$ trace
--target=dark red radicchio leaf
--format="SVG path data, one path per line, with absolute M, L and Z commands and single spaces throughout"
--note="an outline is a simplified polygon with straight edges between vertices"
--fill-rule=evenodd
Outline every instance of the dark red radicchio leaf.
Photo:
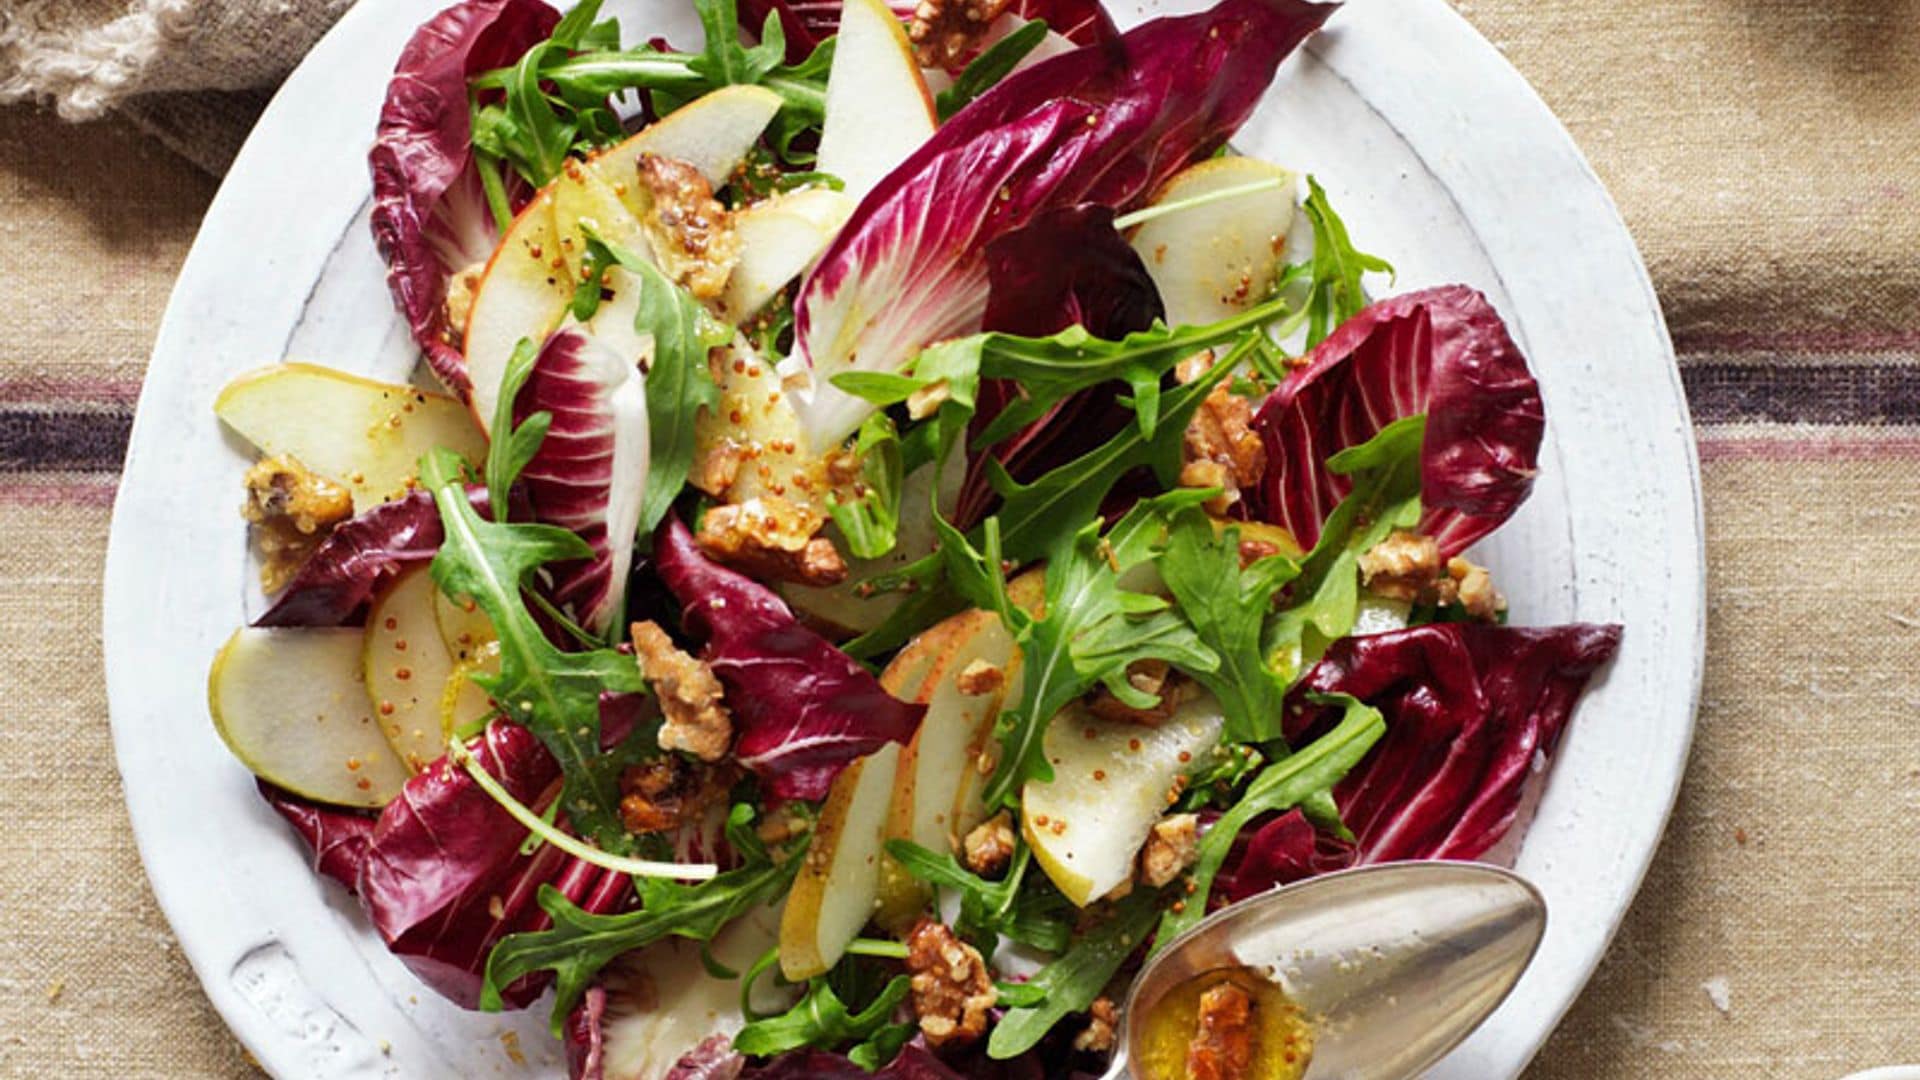
M 1106 46 L 1075 49 L 1014 73 L 962 110 L 867 195 L 803 283 L 796 301 L 796 362 L 814 368 L 814 385 L 793 400 L 813 445 L 835 445 L 861 423 L 870 406 L 828 381 L 846 371 L 895 372 L 927 344 L 977 331 L 987 310 L 986 245 L 1051 208 L 1086 202 L 1122 209 L 1142 200 L 1173 173 L 1222 146 L 1258 103 L 1281 61 L 1336 8 L 1297 0 L 1225 0 L 1205 13 L 1150 21 Z
M 471 152 L 471 123 L 467 79 L 473 74 L 514 63 L 532 45 L 550 36 L 560 14 L 542 0 L 467 0 L 446 9 L 419 27 L 401 53 L 386 95 L 369 158 L 374 197 L 371 224 L 377 245 L 388 266 L 388 287 L 433 370 L 452 391 L 464 397 L 468 386 L 464 358 L 451 336 L 445 305 L 451 275 L 490 258 L 498 234 Z
M 550 921 L 535 900 L 540 886 L 549 883 L 583 909 L 602 914 L 622 907 L 630 896 L 630 880 L 542 844 L 530 857 L 519 852 L 528 833 L 458 765 L 443 757 L 408 781 L 397 798 L 385 808 L 371 835 L 357 886 L 362 904 L 387 945 L 422 981 L 465 1008 L 477 1007 L 484 964 L 493 945 L 506 934 L 544 929 Z M 519 726 L 498 720 L 468 746 L 476 760 L 517 799 L 530 806 L 542 807 L 557 790 L 558 765 L 534 736 Z M 528 1004 L 544 986 L 544 979 L 529 978 L 505 989 L 504 999 L 515 1008 Z
M 1587 682 L 1618 650 L 1622 631 L 1618 625 L 1573 624 L 1549 628 L 1519 628 L 1474 624 L 1436 624 L 1338 641 L 1291 692 L 1284 734 L 1293 745 L 1301 745 L 1333 719 L 1331 710 L 1308 703 L 1306 694 L 1347 693 L 1382 711 L 1387 734 L 1334 789 L 1335 801 L 1356 842 L 1348 845 L 1316 832 L 1297 812 L 1271 820 L 1255 832 L 1229 873 L 1228 897 L 1238 898 L 1280 883 L 1348 866 L 1413 859 L 1475 859 L 1493 847 L 1513 824 L 1537 756 L 1549 759 Z
M 552 420 L 544 441 L 520 477 L 536 520 L 573 530 L 594 549 L 594 558 L 551 566 L 553 599 L 571 606 L 583 625 L 599 634 L 622 615 L 635 535 L 638 528 L 649 467 L 649 433 L 644 381 L 635 365 L 576 326 L 553 333 L 544 344 L 515 403 L 516 425 L 535 412 L 546 411 Z
M 654 565 L 661 579 L 682 605 L 682 624 L 689 634 L 705 642 L 701 655 L 725 686 L 737 733 L 733 754 L 746 769 L 758 774 L 776 799 L 822 799 L 842 767 L 890 742 L 909 742 L 926 710 L 890 696 L 870 672 L 799 621 L 777 594 L 746 576 L 707 560 L 677 517 L 669 515 L 655 535 Z
M 1325 469 L 1327 457 L 1365 441 L 1393 420 L 1423 412 L 1427 419 L 1422 455 L 1422 532 L 1437 539 L 1442 555 L 1450 558 L 1503 523 L 1530 494 L 1545 420 L 1537 385 L 1501 318 L 1482 294 L 1466 286 L 1451 285 L 1402 295 L 1371 305 L 1340 326 L 1307 357 L 1306 365 L 1273 392 L 1254 418 L 1270 462 L 1261 489 L 1261 511 L 1266 519 L 1287 528 L 1305 549 L 1313 546 L 1328 515 L 1350 488 L 1350 481 Z
M 432 560 L 443 540 L 442 520 L 430 492 L 419 491 L 375 507 L 337 526 L 311 553 L 290 582 L 253 625 L 261 627 L 318 627 L 348 625 L 362 618 L 372 596 L 406 569 Z M 485 490 L 476 486 L 468 491 L 474 506 L 483 514 L 489 512 Z
M 963 1080 L 964 1074 L 945 1063 L 916 1038 L 901 1049 L 892 1061 L 875 1072 L 867 1072 L 843 1056 L 819 1050 L 801 1050 L 783 1054 L 743 1074 L 743 1080 L 897 1080 Z
M 307 801 L 262 780 L 255 781 L 262 798 L 290 824 L 306 843 L 314 870 L 342 885 L 351 893 L 356 890 L 359 873 L 365 859 L 375 819 L 371 816 Z
M 1116 340 L 1164 318 L 1164 306 L 1142 259 L 1113 227 L 1113 210 L 1095 203 L 1044 210 L 1026 225 L 992 240 L 985 251 L 990 290 L 982 329 L 1034 337 L 1047 336 L 1078 324 L 1098 338 Z M 1039 472 L 1103 443 L 1131 421 L 1132 413 L 1118 406 L 1110 389 L 1098 388 L 1070 396 L 988 451 L 1017 481 L 1030 482 Z M 956 520 L 966 529 L 986 515 L 994 499 L 984 455 L 971 459 L 956 511 Z M 995 379 L 981 385 L 970 433 L 977 436 L 1021 390 L 1012 381 Z

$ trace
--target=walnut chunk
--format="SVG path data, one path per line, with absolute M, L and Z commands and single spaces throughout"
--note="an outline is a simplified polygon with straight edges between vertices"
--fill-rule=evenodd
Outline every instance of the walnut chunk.
M 1484 621 L 1495 621 L 1507 606 L 1506 599 L 1494 586 L 1491 576 L 1487 569 L 1479 566 L 1462 557 L 1456 556 L 1447 565 L 1448 577 L 1454 585 L 1458 601 L 1470 617 Z
M 740 255 L 741 245 L 729 212 L 714 198 L 711 186 L 695 167 L 683 161 L 652 154 L 642 154 L 637 164 L 644 211 L 641 219 L 663 271 L 701 300 L 715 299 L 722 293 Z
M 464 339 L 473 303 L 485 273 L 487 263 L 483 259 L 453 274 L 449 280 L 444 306 L 449 344 L 457 344 Z
M 1154 825 L 1139 855 L 1139 877 L 1141 882 L 1156 889 L 1173 881 L 1196 860 L 1198 816 L 1189 812 L 1168 816 Z
M 1072 1045 L 1076 1051 L 1102 1053 L 1111 1052 L 1115 1046 L 1119 1019 L 1117 1008 L 1110 998 L 1102 996 L 1095 999 L 1089 1009 L 1089 1021 L 1087 1027 L 1075 1035 Z
M 1127 669 L 1125 680 L 1134 690 L 1157 697 L 1154 704 L 1140 709 L 1123 701 L 1103 685 L 1096 687 L 1085 700 L 1086 710 L 1096 717 L 1105 721 L 1156 727 L 1167 719 L 1193 693 L 1193 684 L 1163 661 L 1156 659 L 1135 660 Z
M 1187 1057 L 1187 1076 L 1193 1080 L 1247 1080 L 1252 1074 L 1252 1058 L 1254 1031 L 1252 1014 L 1253 1002 L 1247 991 L 1230 982 L 1222 982 L 1206 990 L 1201 996 L 1195 1034 L 1189 1045 Z
M 677 648 L 665 632 L 651 620 L 632 624 L 631 635 L 642 671 L 660 706 L 664 720 L 657 737 L 661 750 L 685 752 L 707 763 L 723 759 L 732 741 L 731 715 L 723 702 L 723 688 L 709 666 Z
M 241 510 L 244 518 L 255 525 L 254 538 L 262 559 L 261 582 L 268 594 L 283 589 L 334 526 L 351 517 L 354 510 L 350 491 L 307 470 L 298 460 L 286 454 L 260 459 L 244 476 L 247 498 Z
M 671 831 L 698 820 L 707 809 L 727 796 L 727 778 L 722 771 L 695 764 L 683 758 L 669 754 L 653 760 L 628 767 L 618 780 L 622 796 L 620 811 L 623 824 L 630 832 L 641 834 Z
M 915 57 L 921 67 L 957 71 L 981 42 L 989 28 L 1010 5 L 1011 0 L 921 0 L 908 25 L 907 34 L 914 47 Z
M 990 971 L 977 950 L 956 938 L 947 926 L 925 916 L 917 922 L 907 937 L 908 954 L 905 965 L 911 977 L 912 1008 L 930 1045 L 938 1047 L 972 1042 L 985 1032 L 989 1014 L 997 996 Z
M 1009 811 L 1003 810 L 971 830 L 964 839 L 962 848 L 966 864 L 972 871 L 984 877 L 997 876 L 1008 867 L 1015 852 L 1015 836 Z
M 956 686 L 964 696 L 978 696 L 995 692 L 1005 685 L 1005 669 L 982 658 L 976 658 L 967 664 L 956 676 Z
M 1243 491 L 1257 484 L 1266 468 L 1264 442 L 1252 426 L 1253 404 L 1249 398 L 1233 392 L 1225 381 L 1209 392 L 1183 434 L 1183 463 L 1179 481 L 1182 487 L 1219 487 L 1222 492 L 1205 504 L 1209 513 L 1224 514 L 1241 500 Z M 1205 353 L 1181 363 L 1176 376 L 1187 382 L 1207 370 L 1193 361 L 1212 358 Z
M 1382 597 L 1413 602 L 1432 592 L 1436 583 L 1442 576 L 1442 564 L 1437 543 L 1433 538 L 1405 530 L 1397 530 L 1362 554 L 1358 561 L 1362 583 L 1367 589 Z
M 716 498 L 722 498 L 734 483 L 746 458 L 746 449 L 731 441 L 724 441 L 710 447 L 696 456 L 688 477 L 688 482 L 700 490 Z
M 696 542 L 707 556 L 761 579 L 815 586 L 833 586 L 845 580 L 849 571 L 842 556 L 828 538 L 800 532 L 794 522 L 801 517 L 797 509 L 778 496 L 766 496 L 738 504 L 711 508 L 703 517 Z

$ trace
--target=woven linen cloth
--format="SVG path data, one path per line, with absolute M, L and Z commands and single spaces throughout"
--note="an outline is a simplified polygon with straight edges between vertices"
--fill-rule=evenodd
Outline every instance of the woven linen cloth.
M 1920 1060 L 1920 583 L 1920 226 L 1920 0 L 1686 0 L 1625 6 L 1574 0 L 1460 0 L 1460 10 L 1508 54 L 1570 128 L 1617 199 L 1648 260 L 1675 338 L 1699 433 L 1708 533 L 1709 659 L 1692 762 L 1672 823 L 1633 909 L 1599 972 L 1528 1073 L 1529 1079 L 1833 1077 L 1854 1068 Z M 71 125 L 26 103 L 0 110 L 0 278 L 9 288 L 0 358 L 0 646 L 8 766 L 0 772 L 0 914 L 12 955 L 0 968 L 0 1077 L 243 1077 L 253 1070 L 204 997 L 154 904 L 127 829 L 99 677 L 99 580 L 116 475 L 147 354 L 169 289 L 217 181 L 263 92 L 340 4 L 194 0 L 0 0 L 0 94 L 103 120 Z

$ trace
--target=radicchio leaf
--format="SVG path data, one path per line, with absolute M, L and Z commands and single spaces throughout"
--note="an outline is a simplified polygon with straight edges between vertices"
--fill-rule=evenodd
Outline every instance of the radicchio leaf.
M 464 359 L 453 341 L 445 307 L 451 275 L 489 259 L 498 234 L 472 154 L 468 76 L 515 62 L 532 45 L 547 38 L 559 20 L 558 12 L 540 0 L 466 0 L 440 12 L 417 29 L 400 55 L 380 115 L 375 142 L 369 156 L 374 195 L 371 223 L 377 245 L 388 266 L 388 286 L 434 372 L 456 393 L 464 397 L 468 384 Z
M 552 566 L 554 599 L 572 607 L 582 624 L 599 634 L 624 613 L 624 598 L 649 467 L 649 429 L 644 381 L 637 367 L 577 327 L 568 327 L 549 336 L 515 405 L 516 426 L 536 411 L 550 414 L 551 423 L 537 453 L 520 475 L 536 520 L 570 529 L 588 542 L 595 552 L 593 559 Z
M 794 65 L 803 61 L 820 42 L 837 34 L 842 0 L 738 0 L 742 28 L 757 33 L 769 13 L 777 13 L 786 37 L 787 62 Z M 1094 44 L 1119 38 L 1119 31 L 1099 0 L 1013 0 L 1003 12 L 1025 21 L 1044 20 L 1051 31 L 1078 45 Z M 889 0 L 889 5 L 903 21 L 908 20 L 918 5 L 918 0 Z
M 1225 0 L 1209 12 L 1148 22 L 1107 46 L 1072 50 L 1013 74 L 954 116 L 867 196 L 810 273 L 797 297 L 795 363 L 813 367 L 813 385 L 793 401 L 815 447 L 835 445 L 857 427 L 871 406 L 829 382 L 849 370 L 893 373 L 927 344 L 979 330 L 989 294 L 985 249 L 992 240 L 1024 225 L 1044 210 L 1086 201 L 1120 209 L 1136 203 L 1177 170 L 1219 148 L 1257 104 L 1280 62 L 1335 9 L 1303 0 Z
M 431 494 L 423 491 L 375 507 L 336 527 L 309 556 L 289 584 L 253 624 L 260 627 L 316 627 L 348 625 L 364 617 L 365 608 L 375 593 L 409 567 L 430 562 L 443 541 L 442 521 Z M 470 490 L 475 508 L 484 514 L 489 510 L 484 490 L 476 487 Z
M 506 934 L 543 929 L 551 922 L 535 900 L 541 884 L 551 884 L 583 909 L 603 914 L 623 906 L 630 893 L 630 880 L 543 845 L 531 855 L 520 854 L 527 833 L 458 765 L 443 757 L 410 780 L 383 812 L 372 832 L 357 886 L 362 905 L 388 945 L 416 975 L 446 997 L 470 1009 L 479 1004 L 482 968 L 493 945 Z M 497 720 L 469 745 L 475 761 L 521 802 L 539 808 L 557 791 L 558 765 L 534 736 L 517 725 Z M 536 996 L 544 983 L 530 978 L 507 989 L 507 1002 L 522 1007 Z
M 1407 294 L 1373 304 L 1346 322 L 1309 354 L 1305 366 L 1273 392 L 1255 417 L 1269 460 L 1261 491 L 1263 517 L 1288 529 L 1303 548 L 1312 548 L 1328 515 L 1352 486 L 1349 478 L 1329 472 L 1324 462 L 1338 451 L 1363 443 L 1392 421 L 1422 413 L 1428 417 L 1422 451 L 1422 532 L 1436 538 L 1443 556 L 1452 557 L 1505 521 L 1530 493 L 1545 421 L 1538 387 L 1500 317 L 1481 293 L 1454 284 Z
M 1045 210 L 1024 226 L 994 239 L 986 248 L 989 295 L 982 329 L 1042 338 L 1078 324 L 1100 339 L 1117 340 L 1164 319 L 1164 306 L 1141 258 L 1113 227 L 1113 210 L 1095 203 Z M 1100 445 L 1134 419 L 1104 388 L 1071 395 L 989 451 L 1016 481 L 1029 482 L 1047 467 Z M 985 454 L 970 460 L 955 519 L 963 530 L 983 518 L 994 500 Z M 985 380 L 968 430 L 974 436 L 985 430 L 1021 389 L 1009 379 Z
M 907 743 L 926 709 L 889 696 L 872 674 L 817 633 L 801 624 L 776 593 L 745 576 L 707 560 L 677 517 L 669 516 L 655 535 L 655 566 L 661 578 L 683 606 L 682 621 L 689 633 L 704 641 L 702 655 L 725 686 L 737 733 L 734 754 L 741 764 L 761 777 L 775 798 L 822 799 L 842 767 L 890 742 Z
M 261 795 L 296 831 L 307 844 L 314 870 L 346 887 L 350 893 L 355 891 L 361 867 L 365 860 L 375 819 L 370 816 L 308 801 L 283 790 L 263 780 L 256 780 Z
M 1474 859 L 1501 839 L 1513 823 L 1536 758 L 1550 757 L 1586 684 L 1617 651 L 1622 631 L 1618 625 L 1573 624 L 1539 629 L 1457 623 L 1430 625 L 1337 641 L 1290 694 L 1285 734 L 1297 746 L 1330 716 L 1306 699 L 1312 693 L 1348 693 L 1383 713 L 1387 734 L 1334 789 L 1335 804 L 1355 839 L 1350 845 L 1319 833 L 1297 815 L 1278 816 L 1256 831 L 1228 875 L 1227 895 L 1236 898 L 1288 881 L 1347 866 L 1412 859 Z

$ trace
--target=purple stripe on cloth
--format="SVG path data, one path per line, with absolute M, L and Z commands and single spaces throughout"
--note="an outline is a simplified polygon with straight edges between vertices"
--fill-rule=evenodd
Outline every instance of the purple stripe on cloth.
M 1722 429 L 1704 428 L 1698 434 L 1698 454 L 1703 463 L 1731 461 L 1832 462 L 1920 460 L 1920 434 L 1878 435 L 1860 431 L 1828 431 L 1812 430 L 1784 431 L 1746 428 Z
M 71 481 L 23 481 L 16 479 L 0 479 L 0 506 L 19 507 L 76 506 L 93 507 L 108 507 L 113 504 L 117 489 L 117 478 L 111 475 L 94 475 Z
M 0 472 L 24 473 L 62 471 L 117 473 L 125 457 L 131 423 L 131 412 L 123 408 L 100 408 L 69 410 L 41 407 L 0 407 Z
M 1755 423 L 1802 423 L 1868 425 L 1920 425 L 1920 364 L 1796 363 L 1792 365 L 1691 359 L 1680 366 L 1693 419 L 1700 424 Z
M 1674 345 L 1679 353 L 1773 353 L 1784 352 L 1817 353 L 1920 350 L 1920 329 L 1881 331 L 1815 330 L 1748 332 L 1694 332 L 1676 331 L 1673 336 Z

